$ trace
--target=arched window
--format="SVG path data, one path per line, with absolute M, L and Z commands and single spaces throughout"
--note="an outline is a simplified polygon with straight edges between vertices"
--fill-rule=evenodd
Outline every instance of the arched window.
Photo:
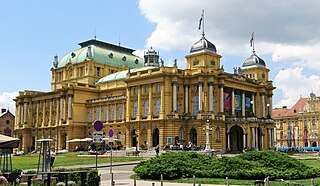
M 215 138 L 216 142 L 220 142 L 220 131 L 219 127 L 217 127 L 215 133 Z
M 144 102 L 144 112 L 143 116 L 146 117 L 148 116 L 149 104 L 149 99 L 146 99 Z
M 312 119 L 312 126 L 315 126 L 316 124 L 316 123 L 315 119 Z

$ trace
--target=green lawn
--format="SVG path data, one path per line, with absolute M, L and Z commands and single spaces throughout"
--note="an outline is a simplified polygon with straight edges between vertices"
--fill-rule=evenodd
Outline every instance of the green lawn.
M 55 159 L 54 166 L 55 167 L 65 166 L 80 165 L 85 165 L 90 164 L 95 165 L 96 161 L 95 156 L 81 156 L 80 153 L 72 152 L 68 153 L 58 154 Z M 24 170 L 29 169 L 36 169 L 38 166 L 39 154 L 31 154 L 29 155 L 13 156 L 12 161 L 12 165 L 13 169 L 20 169 Z M 143 158 L 139 157 L 120 157 L 116 156 L 115 158 L 113 155 L 112 161 L 115 162 L 126 162 L 130 161 L 143 160 Z M 101 163 L 109 163 L 110 161 L 110 156 L 109 155 L 98 158 L 98 165 Z

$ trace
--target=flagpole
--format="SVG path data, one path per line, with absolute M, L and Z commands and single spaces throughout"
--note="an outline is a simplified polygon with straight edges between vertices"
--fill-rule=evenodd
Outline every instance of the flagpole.
M 202 29 L 202 35 L 204 38 L 205 33 L 204 32 L 204 22 L 205 24 L 204 17 L 204 8 L 202 11 L 202 22 L 203 20 Z

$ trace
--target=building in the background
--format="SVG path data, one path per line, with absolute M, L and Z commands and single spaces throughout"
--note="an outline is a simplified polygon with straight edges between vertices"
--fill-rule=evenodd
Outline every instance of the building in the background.
M 15 119 L 15 117 L 8 109 L 2 108 L 1 107 L 0 120 L 0 134 L 7 135 L 5 136 L 10 136 L 12 137 L 13 135 Z
M 311 93 L 309 98 L 300 98 L 294 106 L 290 109 L 286 107 L 273 109 L 273 117 L 276 124 L 277 142 L 277 147 L 318 147 L 320 142 L 318 136 L 320 133 L 320 98 L 313 93 Z
M 73 148 L 65 141 L 77 138 L 90 138 L 93 131 L 92 123 L 97 120 L 103 121 L 104 126 L 103 130 L 108 138 L 108 131 L 112 128 L 115 134 L 114 138 L 120 139 L 123 146 L 128 148 L 138 146 L 152 147 L 178 143 L 186 145 L 190 143 L 199 146 L 207 145 L 215 149 L 238 151 L 246 149 L 270 149 L 274 147 L 274 124 L 272 119 L 272 97 L 274 88 L 269 78 L 269 70 L 263 60 L 254 53 L 241 64 L 243 68 L 235 67 L 233 73 L 226 73 L 220 61 L 221 55 L 218 54 L 215 46 L 203 36 L 193 44 L 190 51 L 186 56 L 187 69 L 178 69 L 176 60 L 173 66 L 164 66 L 164 62 L 159 57 L 159 53 L 152 49 L 147 51 L 142 59 L 132 54 L 133 50 L 126 48 L 95 40 L 90 40 L 79 44 L 81 48 L 71 52 L 59 60 L 55 56 L 52 71 L 51 92 L 21 91 L 16 99 L 16 113 L 15 136 L 21 140 L 20 150 L 25 150 L 33 149 L 36 145 L 36 140 L 40 138 L 53 138 L 56 150 Z

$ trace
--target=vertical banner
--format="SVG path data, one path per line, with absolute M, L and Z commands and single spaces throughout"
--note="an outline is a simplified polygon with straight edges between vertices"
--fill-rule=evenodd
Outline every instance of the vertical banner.
M 224 108 L 226 109 L 230 109 L 231 107 L 231 98 L 229 93 L 224 92 Z
M 242 102 L 241 95 L 235 94 L 234 99 L 235 99 L 234 104 L 235 102 L 235 109 L 238 110 L 242 110 Z
M 251 98 L 246 97 L 245 100 L 245 109 L 249 110 L 251 107 Z

